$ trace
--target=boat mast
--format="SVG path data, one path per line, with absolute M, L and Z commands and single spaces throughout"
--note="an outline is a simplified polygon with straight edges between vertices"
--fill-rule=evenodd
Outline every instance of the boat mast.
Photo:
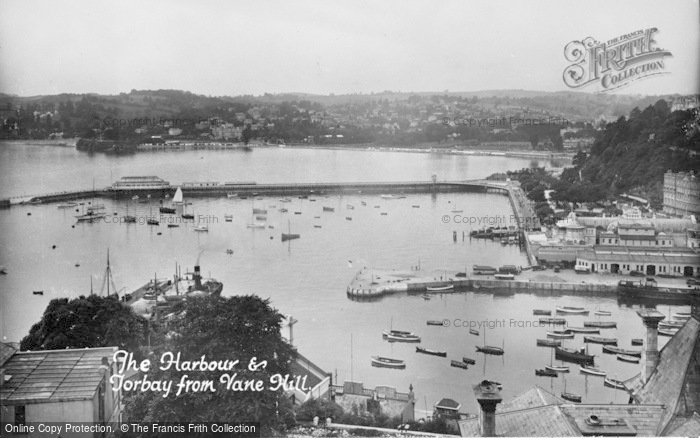
M 350 338 L 351 344 L 351 365 L 350 363 L 351 369 L 351 381 L 354 382 L 353 375 L 353 336 L 351 332 L 351 340 Z

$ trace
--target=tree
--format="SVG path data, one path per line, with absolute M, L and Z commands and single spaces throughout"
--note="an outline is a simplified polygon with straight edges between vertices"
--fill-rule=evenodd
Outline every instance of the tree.
M 206 361 L 240 361 L 235 367 L 228 371 L 189 371 L 172 369 L 164 370 L 154 366 L 148 374 L 149 380 L 164 380 L 173 382 L 173 391 L 166 397 L 157 392 L 144 392 L 128 393 L 126 411 L 129 421 L 163 422 L 226 421 L 232 420 L 261 422 L 263 436 L 281 425 L 289 412 L 283 412 L 285 396 L 281 388 L 271 389 L 274 375 L 284 376 L 290 373 L 290 364 L 294 356 L 293 348 L 281 337 L 280 330 L 282 315 L 270 306 L 269 300 L 264 300 L 256 296 L 237 296 L 226 298 L 210 296 L 189 299 L 176 307 L 177 314 L 168 324 L 166 341 L 156 348 L 152 362 L 160 364 L 161 357 L 168 352 L 181 355 L 180 362 L 201 360 L 204 355 Z M 262 391 L 237 391 L 229 388 L 219 380 L 225 373 L 238 381 L 259 380 L 265 383 Z M 214 389 L 197 392 L 183 392 L 176 396 L 175 386 L 184 379 L 191 381 L 211 381 Z M 266 361 L 267 365 L 252 372 L 248 365 L 254 360 L 258 363 Z
M 131 308 L 125 306 L 116 296 L 104 297 L 90 295 L 71 300 L 64 298 L 51 300 L 44 313 L 40 322 L 33 325 L 28 335 L 21 340 L 20 350 L 48 350 L 70 348 L 83 348 L 113 346 L 136 352 L 146 339 L 147 321 L 135 314 Z

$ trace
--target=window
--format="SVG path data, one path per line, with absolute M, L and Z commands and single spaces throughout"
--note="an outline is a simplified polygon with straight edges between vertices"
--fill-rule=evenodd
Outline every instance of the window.
M 26 421 L 26 407 L 23 405 L 16 405 L 14 411 L 15 416 L 14 420 L 15 426 L 21 425 L 25 425 Z

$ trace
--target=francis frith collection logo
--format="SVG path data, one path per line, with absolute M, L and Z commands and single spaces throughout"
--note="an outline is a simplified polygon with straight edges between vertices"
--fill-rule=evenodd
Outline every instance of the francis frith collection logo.
M 578 88 L 589 85 L 598 85 L 601 92 L 611 91 L 624 87 L 637 80 L 667 73 L 664 58 L 673 55 L 668 51 L 658 47 L 654 38 L 657 28 L 649 28 L 639 30 L 613 38 L 605 42 L 600 42 L 591 37 L 587 37 L 581 41 L 572 41 L 565 46 L 565 57 L 571 64 L 564 71 L 563 78 L 566 85 L 571 88 Z

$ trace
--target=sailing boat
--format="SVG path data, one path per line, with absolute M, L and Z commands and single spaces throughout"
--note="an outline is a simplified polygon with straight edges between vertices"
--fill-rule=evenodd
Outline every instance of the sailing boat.
M 569 368 L 570 367 L 561 365 L 559 366 L 554 366 L 553 363 L 553 357 L 554 351 L 552 348 L 551 352 L 550 361 L 550 365 L 545 365 L 545 369 L 559 373 L 567 373 L 569 372 Z
M 183 194 L 181 189 L 178 185 L 178 187 L 174 196 L 172 200 L 172 204 L 175 205 L 183 205 L 184 203 L 183 198 Z
M 573 402 L 580 403 L 582 400 L 582 396 L 567 392 L 566 387 L 566 380 L 564 377 L 564 390 L 561 394 L 561 397 L 566 400 Z
M 151 207 L 149 217 L 147 220 L 147 224 L 150 225 L 159 225 L 159 221 L 158 220 L 153 218 L 152 215 L 152 209 Z
M 500 347 L 490 346 L 486 345 L 486 329 L 484 332 L 484 346 L 480 347 L 481 346 L 476 346 L 477 353 L 478 352 L 480 352 L 485 354 L 496 355 L 503 355 L 504 353 L 504 349 Z
M 282 242 L 284 242 L 288 240 L 291 240 L 300 238 L 300 234 L 292 234 L 291 231 L 290 221 L 288 221 L 288 233 L 282 233 L 281 238 Z
M 127 212 L 123 219 L 125 223 L 135 223 L 137 222 L 137 218 L 134 216 L 129 215 L 128 203 L 126 207 L 127 208 Z
M 112 273 L 111 268 L 109 253 L 109 248 L 107 251 L 107 263 L 99 296 L 103 296 L 103 292 L 105 292 L 105 286 L 106 288 L 106 296 L 108 297 L 114 294 L 118 296 L 118 293 L 115 285 L 114 280 Z M 91 278 L 91 295 L 92 293 L 92 276 Z
M 256 209 L 253 202 L 253 213 L 252 211 L 253 221 L 247 224 L 247 228 L 266 228 L 266 225 L 257 221 L 259 219 L 263 221 L 266 219 L 267 210 L 263 209 Z
M 92 201 L 92 205 L 86 209 L 89 212 L 94 212 L 98 210 L 102 210 L 106 208 L 104 204 L 94 204 L 95 185 L 95 181 L 93 177 L 93 186 L 92 190 L 93 194 Z

